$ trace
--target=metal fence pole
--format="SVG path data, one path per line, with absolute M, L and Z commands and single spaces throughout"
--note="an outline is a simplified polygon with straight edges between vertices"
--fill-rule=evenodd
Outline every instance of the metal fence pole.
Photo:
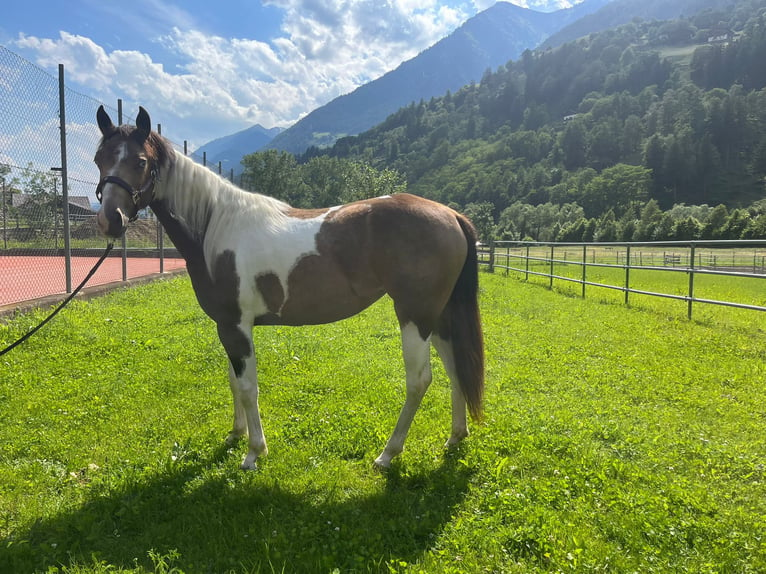
M 687 316 L 690 321 L 692 317 L 693 300 L 694 294 L 695 258 L 695 244 L 692 242 L 690 246 L 690 254 L 689 277 L 688 302 Z
M 157 230 L 157 244 L 159 252 L 159 272 L 164 274 L 164 231 L 159 221 L 160 220 L 156 220 Z M 160 137 L 162 133 L 160 122 L 157 125 L 157 131 Z
M 7 214 L 6 191 L 6 181 L 4 175 L 2 178 L 2 207 L 3 229 L 3 248 L 7 250 Z
M 631 249 L 628 244 L 626 251 L 626 256 L 625 279 L 625 293 L 624 304 L 627 305 L 629 304 L 630 282 L 630 269 L 631 265 L 630 261 L 631 253 Z
M 586 295 L 586 284 L 587 276 L 586 278 L 587 258 L 587 246 L 588 245 L 584 244 L 582 250 L 582 298 L 585 299 Z
M 553 287 L 554 263 L 554 251 L 555 247 L 551 244 L 550 255 L 550 277 L 549 288 L 552 289 Z
M 71 259 L 70 224 L 67 165 L 66 132 L 64 64 L 58 64 L 59 82 L 59 104 L 61 168 L 63 216 L 63 230 L 66 292 L 71 294 L 72 288 L 72 280 Z
M 490 273 L 494 273 L 495 253 L 495 244 L 494 239 L 490 239 L 489 247 L 489 251 L 488 272 Z
M 525 272 L 525 281 L 529 281 L 529 265 L 530 265 L 529 261 L 530 249 L 529 245 L 526 245 Z
M 126 237 L 127 233 L 125 232 L 122 236 L 121 244 L 122 248 L 122 280 L 123 282 L 127 281 L 127 239 Z M 118 125 L 122 125 L 123 119 L 122 99 L 117 99 L 118 119 Z

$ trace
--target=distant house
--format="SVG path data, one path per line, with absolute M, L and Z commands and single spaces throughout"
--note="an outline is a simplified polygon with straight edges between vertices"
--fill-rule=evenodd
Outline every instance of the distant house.
M 734 38 L 734 32 L 729 29 L 719 28 L 708 30 L 708 37 L 707 42 L 711 44 L 725 44 L 731 42 Z
M 69 198 L 69 213 L 71 219 L 82 219 L 82 218 L 95 216 L 96 212 L 92 209 L 90 201 L 87 196 L 73 196 Z
M 572 114 L 564 116 L 563 120 L 566 122 L 570 121 L 574 119 L 580 115 L 581 114 L 576 113 L 574 114 Z
M 96 212 L 92 209 L 90 201 L 87 196 L 70 196 L 68 200 L 70 220 L 80 220 L 89 217 L 95 216 Z M 11 195 L 11 205 L 15 208 L 23 208 L 24 205 L 35 197 L 33 194 L 25 194 L 15 193 Z M 59 208 L 63 207 L 59 204 Z

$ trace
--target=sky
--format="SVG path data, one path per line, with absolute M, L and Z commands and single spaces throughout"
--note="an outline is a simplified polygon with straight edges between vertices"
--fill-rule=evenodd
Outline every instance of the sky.
M 259 124 L 265 127 L 287 127 L 316 108 L 386 73 L 446 36 L 472 16 L 494 4 L 494 0 L 222 0 L 218 2 L 194 0 L 26 0 L 6 3 L 0 22 L 0 45 L 56 76 L 59 63 L 64 65 L 67 87 L 114 106 L 121 97 L 127 114 L 134 118 L 138 105 L 144 106 L 172 141 L 188 140 L 191 150 L 213 139 Z M 513 0 L 515 4 L 543 11 L 567 7 L 582 0 Z

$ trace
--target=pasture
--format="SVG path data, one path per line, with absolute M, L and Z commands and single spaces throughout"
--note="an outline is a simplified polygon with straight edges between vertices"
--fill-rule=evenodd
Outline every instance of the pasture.
M 399 329 L 387 299 L 345 322 L 317 327 L 260 327 L 253 332 L 259 361 L 262 414 L 270 452 L 255 473 L 237 469 L 247 445 L 226 449 L 222 444 L 232 420 L 225 357 L 212 322 L 201 313 L 186 276 L 116 292 L 88 302 L 75 302 L 40 333 L 0 361 L 0 572 L 513 572 L 757 572 L 766 570 L 766 341 L 762 314 L 752 322 L 685 321 L 676 301 L 653 300 L 650 308 L 625 307 L 595 297 L 581 300 L 497 274 L 481 274 L 481 298 L 487 353 L 486 418 L 454 453 L 441 447 L 449 434 L 449 387 L 439 363 L 434 361 L 434 381 L 413 424 L 405 450 L 386 475 L 371 468 L 396 419 L 404 394 Z M 0 325 L 0 345 L 5 346 L 43 317 L 36 311 Z

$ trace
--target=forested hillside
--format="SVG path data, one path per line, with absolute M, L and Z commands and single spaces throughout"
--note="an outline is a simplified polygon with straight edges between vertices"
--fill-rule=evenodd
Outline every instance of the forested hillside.
M 766 0 L 744 0 L 724 12 L 705 11 L 689 19 L 661 22 L 638 21 L 573 42 L 557 49 L 524 53 L 521 59 L 484 74 L 481 82 L 398 111 L 377 127 L 358 136 L 341 139 L 329 150 L 308 150 L 303 163 L 323 154 L 402 173 L 410 192 L 453 205 L 471 214 L 485 237 L 581 240 L 766 237 L 766 26 Z

